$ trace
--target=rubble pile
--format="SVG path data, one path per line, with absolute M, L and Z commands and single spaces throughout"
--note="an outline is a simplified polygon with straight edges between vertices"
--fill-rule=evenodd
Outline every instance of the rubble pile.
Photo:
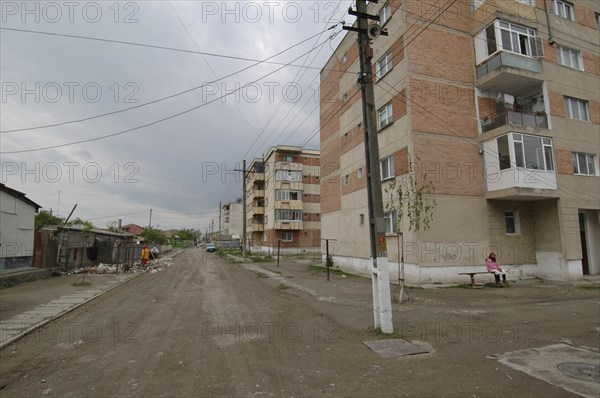
M 87 273 L 92 274 L 107 274 L 116 273 L 118 268 L 121 273 L 123 269 L 123 264 L 107 264 L 99 263 L 98 265 L 89 267 L 84 267 L 73 270 L 72 273 L 75 274 Z
M 173 262 L 172 258 L 168 257 L 166 258 L 159 258 L 152 260 L 150 260 L 144 270 L 144 271 L 152 273 L 160 272 L 172 266 Z

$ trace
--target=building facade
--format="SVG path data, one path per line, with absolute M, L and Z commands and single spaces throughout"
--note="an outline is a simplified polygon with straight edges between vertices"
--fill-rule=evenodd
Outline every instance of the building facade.
M 275 146 L 270 149 L 264 158 L 254 159 L 248 169 L 247 192 L 247 237 L 250 247 L 255 250 L 272 252 L 279 244 L 282 249 L 289 252 L 300 252 L 308 250 L 317 250 L 320 246 L 320 158 L 319 151 L 293 146 Z
M 600 151 L 600 31 L 600 3 L 587 1 L 500 0 L 441 2 L 437 1 L 393 1 L 368 4 L 370 14 L 380 15 L 382 28 L 389 33 L 372 41 L 372 55 L 381 172 L 391 278 L 395 278 L 403 256 L 408 283 L 465 282 L 458 272 L 481 270 L 488 254 L 495 251 L 501 264 L 507 265 L 512 276 L 570 280 L 600 273 L 600 181 L 597 156 Z M 350 271 L 370 275 L 367 198 L 360 87 L 357 83 L 359 67 L 356 33 L 348 33 L 321 72 L 321 144 L 322 238 L 336 239 L 336 263 Z M 429 230 L 410 231 L 406 213 L 400 215 L 389 191 L 391 182 L 403 185 L 413 177 L 418 187 L 430 183 L 433 188 L 433 219 Z
M 0 182 L 0 272 L 11 269 L 32 266 L 32 262 L 34 251 L 34 243 L 35 215 L 41 206 L 31 200 L 23 193 L 8 187 Z
M 232 237 L 235 239 L 241 239 L 243 232 L 243 206 L 241 199 L 237 202 L 231 202 L 223 204 L 221 210 L 221 235 L 227 235 Z

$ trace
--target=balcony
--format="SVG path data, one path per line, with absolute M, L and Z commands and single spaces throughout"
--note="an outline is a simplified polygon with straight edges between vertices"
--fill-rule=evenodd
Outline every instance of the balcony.
M 278 209 L 303 210 L 303 201 L 301 200 L 290 200 L 288 201 L 276 201 L 274 206 Z
M 263 189 L 253 189 L 253 196 L 256 198 L 264 198 L 265 196 L 265 190 Z
M 503 113 L 489 116 L 482 120 L 482 132 L 485 133 L 503 126 L 521 126 L 548 129 L 548 121 L 547 117 L 544 113 L 532 114 L 521 112 L 511 111 L 507 111 Z
M 487 192 L 486 199 L 519 200 L 535 200 L 557 198 L 558 194 L 552 140 L 548 137 L 511 132 L 483 142 Z
M 263 172 L 253 172 L 251 173 L 250 174 L 250 179 L 254 181 L 265 181 L 265 173 Z
M 303 167 L 302 163 L 277 161 L 275 164 L 275 169 L 278 170 L 288 170 L 301 171 Z
M 301 221 L 288 221 L 278 220 L 276 221 L 275 222 L 275 229 L 284 230 L 302 230 L 303 228 L 303 222 Z
M 537 58 L 530 57 L 515 53 L 502 51 L 498 51 L 493 55 L 482 63 L 476 67 L 477 84 L 480 89 L 485 90 L 492 90 L 509 93 L 512 92 L 519 92 L 518 90 L 531 85 L 540 84 L 542 81 L 539 76 L 542 71 L 542 66 L 541 61 Z
M 263 206 L 257 205 L 253 205 L 252 210 L 253 214 L 256 215 L 264 215 L 265 213 L 265 207 Z
M 254 223 L 252 223 L 251 226 L 251 231 L 254 232 L 263 232 L 265 229 L 264 224 Z

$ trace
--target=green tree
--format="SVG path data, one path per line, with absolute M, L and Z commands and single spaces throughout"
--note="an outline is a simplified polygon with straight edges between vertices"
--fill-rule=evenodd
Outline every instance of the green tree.
M 142 231 L 141 236 L 143 240 L 150 243 L 154 243 L 163 244 L 167 242 L 167 239 L 163 231 L 157 229 L 153 227 L 145 227 Z
M 63 225 L 64 219 L 60 217 L 54 215 L 50 212 L 45 210 L 40 210 L 35 216 L 34 225 L 36 230 L 42 229 L 42 228 L 50 226 L 56 226 Z
M 182 240 L 187 241 L 193 242 L 199 239 L 199 235 L 197 231 L 192 229 L 184 229 L 186 228 L 179 230 L 178 229 L 177 234 Z
M 92 222 L 85 220 L 81 219 L 80 217 L 76 217 L 76 218 L 71 220 L 67 222 L 67 226 L 82 226 L 84 230 L 89 230 L 94 228 L 94 226 Z
M 123 230 L 122 230 L 118 228 L 118 221 L 114 220 L 106 223 L 106 225 L 107 229 L 111 232 L 119 233 L 123 233 Z

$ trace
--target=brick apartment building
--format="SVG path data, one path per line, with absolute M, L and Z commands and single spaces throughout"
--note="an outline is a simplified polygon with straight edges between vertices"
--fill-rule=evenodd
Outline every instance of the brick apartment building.
M 417 183 L 432 182 L 436 204 L 430 230 L 409 231 L 405 216 L 400 226 L 404 242 L 406 280 L 410 283 L 465 280 L 458 272 L 483 269 L 488 252 L 497 252 L 500 263 L 508 266 L 512 278 L 536 276 L 567 281 L 600 272 L 600 181 L 597 156 L 600 151 L 600 32 L 600 2 L 551 0 L 425 1 L 391 1 L 368 4 L 369 14 L 380 14 L 382 27 L 390 34 L 372 40 L 375 99 L 383 190 L 392 179 L 403 180 L 412 161 Z M 321 186 L 322 238 L 337 239 L 335 262 L 347 270 L 370 275 L 367 198 L 360 87 L 357 83 L 359 67 L 356 33 L 348 33 L 321 72 Z M 391 277 L 395 279 L 400 256 L 399 237 L 393 234 L 398 215 L 389 210 L 385 216 Z M 391 198 L 384 190 L 384 203 Z
M 279 240 L 282 250 L 293 251 L 312 250 L 320 248 L 320 187 L 319 183 L 320 169 L 319 150 L 309 150 L 294 146 L 273 146 L 263 158 L 254 159 L 248 168 L 249 172 L 247 183 L 247 234 L 249 245 L 253 250 L 270 251 L 277 248 Z

